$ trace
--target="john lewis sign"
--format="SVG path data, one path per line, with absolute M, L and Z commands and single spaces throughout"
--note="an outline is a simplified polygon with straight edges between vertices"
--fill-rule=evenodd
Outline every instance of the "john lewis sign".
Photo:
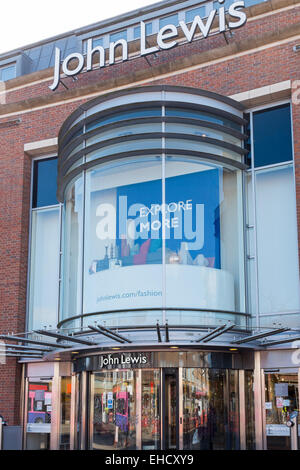
M 204 19 L 199 16 L 195 16 L 192 24 L 187 25 L 184 21 L 179 21 L 179 28 L 172 24 L 167 25 L 160 29 L 156 38 L 156 46 L 148 47 L 146 39 L 146 26 L 143 20 L 140 24 L 141 33 L 140 46 L 140 56 L 145 56 L 163 50 L 168 50 L 178 45 L 178 36 L 182 34 L 190 44 L 194 39 L 196 34 L 200 33 L 205 39 L 209 36 L 212 30 L 214 20 L 217 19 L 217 33 L 224 33 L 227 27 L 230 29 L 235 29 L 242 26 L 246 23 L 247 19 L 246 13 L 242 10 L 245 6 L 245 1 L 237 1 L 232 3 L 229 7 L 228 12 L 229 18 L 226 20 L 224 0 L 218 0 L 220 5 L 218 9 L 213 9 L 210 13 L 208 17 Z M 54 92 L 59 85 L 61 72 L 68 77 L 73 77 L 79 74 L 86 67 L 87 72 L 93 70 L 93 58 L 97 57 L 99 61 L 98 69 L 115 64 L 116 49 L 122 49 L 122 61 L 127 61 L 129 56 L 128 43 L 125 39 L 121 39 L 115 42 L 110 42 L 108 50 L 108 59 L 107 61 L 105 50 L 102 46 L 93 47 L 93 39 L 87 40 L 87 52 L 86 57 L 80 53 L 73 53 L 67 56 L 62 63 L 61 56 L 61 49 L 55 48 L 55 62 L 53 83 L 49 88 Z
M 119 354 L 111 354 L 103 355 L 98 357 L 98 369 L 104 369 L 109 368 L 107 369 L 130 368 L 141 368 L 147 365 L 149 366 L 149 356 L 144 353 L 123 353 Z

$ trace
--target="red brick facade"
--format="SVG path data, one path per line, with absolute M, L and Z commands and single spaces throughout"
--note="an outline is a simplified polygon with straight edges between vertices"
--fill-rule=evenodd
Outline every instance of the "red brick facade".
M 48 87 L 52 82 L 51 78 L 36 84 L 38 78 L 34 75 L 25 77 L 28 82 L 25 87 L 18 78 L 8 84 L 5 104 L 0 105 L 0 279 L 0 334 L 25 332 L 25 321 L 27 282 L 31 172 L 31 158 L 24 151 L 24 144 L 56 137 L 63 122 L 80 104 L 90 99 L 92 94 L 102 93 L 107 89 L 111 90 L 116 87 L 133 85 L 142 81 L 144 85 L 161 84 L 181 85 L 205 89 L 228 96 L 288 80 L 294 82 L 300 79 L 300 53 L 293 52 L 293 46 L 300 43 L 300 2 L 294 1 L 294 7 L 281 10 L 251 19 L 246 26 L 236 31 L 228 46 L 222 34 L 207 39 L 179 46 L 169 51 L 159 52 L 157 59 L 150 57 L 151 69 L 144 57 L 93 72 L 80 74 L 76 82 L 64 78 L 64 83 L 70 88 L 67 92 L 61 85 L 54 94 Z M 9 359 L 6 366 L 0 365 L 0 412 L 11 425 L 19 423 L 21 368 L 14 359 Z M 300 103 L 292 105 L 297 194 L 297 209 L 300 234 Z M 9 126 L 9 120 L 20 118 L 20 123 Z M 164 78 L 159 76 L 174 73 Z M 185 72 L 186 67 L 194 68 Z

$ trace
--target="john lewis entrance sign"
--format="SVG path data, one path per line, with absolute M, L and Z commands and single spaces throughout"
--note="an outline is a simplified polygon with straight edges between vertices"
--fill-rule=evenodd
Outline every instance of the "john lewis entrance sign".
M 119 369 L 119 368 L 123 369 L 140 368 L 145 367 L 150 365 L 150 360 L 149 356 L 145 353 L 122 353 L 120 354 L 112 354 L 102 355 L 98 357 L 98 362 L 97 369 Z
M 245 25 L 247 18 L 246 13 L 240 9 L 245 7 L 245 1 L 238 1 L 234 2 L 229 6 L 228 13 L 229 18 L 226 19 L 224 3 L 225 0 L 218 0 L 220 5 L 218 9 L 213 9 L 210 13 L 207 18 L 203 19 L 199 16 L 195 16 L 192 24 L 187 25 L 184 21 L 179 21 L 179 28 L 172 24 L 167 25 L 161 28 L 156 37 L 156 46 L 148 47 L 146 36 L 146 25 L 142 20 L 140 23 L 141 34 L 140 45 L 140 56 L 145 56 L 163 50 L 168 50 L 178 45 L 178 37 L 181 31 L 190 44 L 194 39 L 196 34 L 201 33 L 204 39 L 210 35 L 215 19 L 217 22 L 217 33 L 225 33 L 226 27 L 230 29 L 235 29 Z M 52 91 L 56 90 L 60 82 L 60 76 L 61 72 L 68 77 L 73 77 L 82 72 L 85 66 L 87 72 L 93 70 L 93 58 L 97 56 L 100 69 L 107 66 L 114 65 L 115 61 L 116 49 L 122 48 L 122 61 L 127 61 L 129 56 L 128 49 L 128 42 L 124 39 L 109 43 L 108 62 L 106 60 L 106 56 L 105 49 L 101 46 L 93 47 L 93 39 L 87 40 L 87 50 L 86 59 L 82 53 L 73 53 L 69 55 L 62 61 L 61 58 L 61 49 L 55 48 L 55 62 L 53 83 L 49 87 Z

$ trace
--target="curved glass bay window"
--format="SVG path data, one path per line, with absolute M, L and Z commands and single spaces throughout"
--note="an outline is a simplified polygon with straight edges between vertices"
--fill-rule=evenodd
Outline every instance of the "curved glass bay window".
M 89 325 L 94 321 L 104 321 L 107 326 L 153 325 L 157 320 L 174 324 L 216 325 L 229 319 L 239 326 L 245 326 L 244 263 L 243 230 L 242 174 L 245 151 L 243 143 L 246 136 L 241 132 L 245 123 L 241 106 L 232 100 L 209 92 L 177 87 L 158 86 L 141 88 L 114 93 L 85 104 L 64 123 L 59 136 L 59 195 L 64 207 L 61 320 L 67 320 L 67 326 Z

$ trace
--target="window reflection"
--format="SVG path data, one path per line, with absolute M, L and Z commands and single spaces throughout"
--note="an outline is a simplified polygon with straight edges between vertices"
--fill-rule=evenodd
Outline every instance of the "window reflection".
M 57 186 L 57 158 L 53 158 L 49 159 L 34 160 L 33 187 L 32 207 L 35 208 L 48 206 L 57 205 L 58 203 L 56 196 Z
M 155 450 L 160 449 L 160 370 L 142 370 L 142 394 L 141 415 L 142 437 L 142 449 L 147 450 Z
M 166 202 L 167 206 L 166 215 L 166 255 L 167 271 L 166 283 L 167 307 L 193 307 L 232 311 L 243 311 L 243 296 L 239 286 L 243 275 L 243 236 L 241 204 L 241 195 L 238 190 L 239 180 L 238 173 L 230 172 L 218 166 L 209 164 L 201 164 L 195 161 L 180 158 L 168 157 L 166 164 Z
M 123 449 L 132 450 L 136 448 L 136 397 L 135 393 L 136 381 L 136 371 L 113 371 L 98 373 L 92 377 L 94 390 L 93 399 L 93 426 L 92 449 L 111 450 Z
M 297 374 L 265 374 L 265 403 L 266 423 L 267 445 L 268 450 L 291 450 L 291 429 L 286 424 L 290 417 L 290 413 L 299 410 L 298 378 Z
M 113 113 L 108 115 L 104 117 L 99 118 L 86 125 L 86 132 L 90 131 L 97 128 L 110 123 L 115 122 L 142 117 L 157 117 L 162 115 L 161 108 L 150 108 L 144 107 L 146 108 L 133 110 L 131 111 L 129 110 L 117 113 Z
M 29 308 L 28 325 L 30 330 L 47 327 L 56 326 L 58 317 L 58 293 L 59 285 L 58 281 L 59 265 L 59 251 L 60 241 L 59 237 L 60 215 L 60 207 L 50 209 L 40 209 L 32 212 L 31 243 L 30 272 Z M 47 273 L 46 277 L 43 273 Z
M 254 148 L 254 166 L 257 167 L 265 166 L 293 160 L 291 125 L 291 118 L 290 105 L 286 104 L 278 107 L 274 107 L 253 113 L 253 126 Z
M 237 371 L 231 371 L 212 369 L 189 368 L 183 370 L 183 395 L 184 399 L 183 410 L 184 415 L 183 426 L 183 437 L 184 449 L 203 450 L 234 450 L 239 449 L 239 423 L 238 388 L 238 378 Z
M 71 377 L 61 377 L 61 392 L 60 407 L 61 405 L 60 412 L 60 450 L 70 450 L 70 435 L 71 401 Z
M 241 125 L 233 121 L 223 117 L 207 112 L 189 109 L 178 108 L 172 107 L 166 107 L 166 116 L 183 117 L 188 118 L 197 119 L 218 124 L 240 131 L 241 131 Z
M 81 313 L 81 305 L 82 253 L 83 221 L 83 178 L 81 177 L 67 189 L 64 207 L 64 218 L 65 222 L 62 239 L 64 257 L 63 258 L 63 267 L 64 271 L 63 282 L 63 286 L 61 300 L 61 307 L 62 317 L 73 316 Z

